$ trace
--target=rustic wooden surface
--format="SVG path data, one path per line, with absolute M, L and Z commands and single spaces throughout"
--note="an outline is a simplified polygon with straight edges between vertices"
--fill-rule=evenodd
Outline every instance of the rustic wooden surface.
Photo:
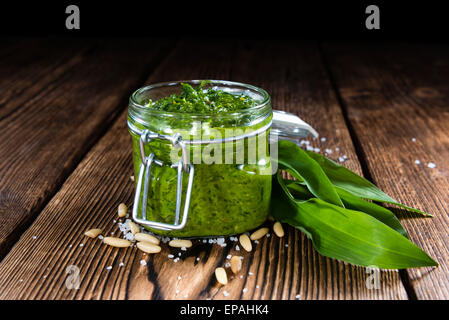
M 448 50 L 430 47 L 410 48 L 396 45 L 379 49 L 356 45 L 250 41 L 151 40 L 83 42 L 66 41 L 42 43 L 35 39 L 9 44 L 0 49 L 0 149 L 0 299 L 297 299 L 386 299 L 448 299 L 447 222 L 448 150 Z M 415 269 L 405 272 L 381 271 L 380 290 L 366 289 L 367 270 L 320 256 L 303 234 L 292 228 L 286 228 L 286 237 L 279 239 L 273 235 L 260 241 L 251 253 L 235 250 L 235 243 L 228 240 L 226 248 L 194 241 L 194 247 L 185 252 L 164 247 L 161 254 L 149 256 L 134 248 L 115 249 L 82 235 L 85 230 L 95 227 L 103 228 L 105 234 L 119 235 L 116 212 L 119 203 L 132 204 L 133 185 L 129 178 L 132 173 L 130 137 L 126 128 L 126 99 L 133 90 L 146 84 L 168 80 L 193 78 L 212 78 L 248 82 L 267 89 L 270 93 L 275 107 L 297 113 L 316 128 L 327 141 L 311 141 L 315 147 L 338 149 L 328 156 L 335 159 L 345 154 L 349 157 L 344 164 L 356 172 L 364 174 L 396 199 L 435 214 L 435 219 L 410 219 L 411 215 L 398 211 L 412 240 L 432 255 L 442 265 L 435 269 Z M 213 270 L 224 265 L 228 254 L 244 255 L 242 278 L 236 276 L 225 288 L 216 285 Z M 70 264 L 80 268 L 80 290 L 68 290 L 65 285 Z M 181 259 L 176 263 L 166 255 L 181 252 Z M 435 170 L 425 167 L 428 160 L 437 163 Z M 419 168 L 414 164 L 415 158 L 424 162 Z

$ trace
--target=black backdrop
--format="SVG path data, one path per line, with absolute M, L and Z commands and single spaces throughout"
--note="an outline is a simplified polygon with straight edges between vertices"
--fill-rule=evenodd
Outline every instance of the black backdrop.
M 448 42 L 449 21 L 443 1 L 368 1 L 362 0 L 328 1 L 316 0 L 308 1 L 292 0 L 250 1 L 246 0 L 234 1 L 182 1 L 152 0 L 142 1 L 130 0 L 122 1 L 76 0 L 68 1 L 63 0 L 55 2 L 32 1 L 9 1 L 0 3 L 0 36 L 42 36 L 53 35 L 74 37 L 85 36 L 171 36 L 265 38 L 293 38 L 313 40 L 355 40 L 362 41 L 385 40 L 394 40 L 428 42 Z M 81 26 L 80 30 L 67 30 L 65 26 L 66 17 L 65 8 L 72 3 L 80 8 Z M 380 30 L 367 30 L 365 26 L 366 7 L 372 3 L 380 8 Z

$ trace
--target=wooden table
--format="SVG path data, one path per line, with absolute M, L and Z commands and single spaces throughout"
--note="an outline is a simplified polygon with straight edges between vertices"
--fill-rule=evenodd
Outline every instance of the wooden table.
M 449 299 L 449 235 L 449 46 L 409 44 L 300 43 L 291 41 L 164 39 L 103 40 L 85 39 L 9 39 L 1 42 L 0 54 L 0 299 Z M 254 84 L 270 92 L 275 107 L 299 114 L 327 139 L 311 141 L 313 146 L 334 151 L 328 157 L 335 159 L 347 154 L 344 165 L 366 177 L 399 201 L 431 213 L 435 218 L 422 218 L 394 208 L 413 241 L 441 264 L 438 268 L 381 271 L 380 289 L 367 289 L 366 282 L 369 274 L 365 269 L 320 256 L 301 232 L 288 227 L 284 238 L 264 237 L 251 253 L 236 251 L 235 242 L 229 241 L 226 247 L 200 243 L 185 252 L 163 246 L 162 254 L 147 256 L 136 248 L 120 249 L 110 247 L 84 236 L 84 230 L 95 227 L 103 228 L 105 233 L 119 235 L 117 223 L 117 206 L 123 202 L 131 206 L 133 196 L 131 145 L 126 125 L 127 100 L 132 91 L 149 83 L 194 78 L 226 79 Z M 228 254 L 244 255 L 242 277 L 237 277 L 224 287 L 216 285 L 214 269 L 225 264 Z M 66 282 L 70 265 L 79 267 L 80 286 L 79 290 L 67 289 Z M 183 253 L 176 264 L 166 255 Z M 435 163 L 437 168 L 427 168 L 429 162 Z

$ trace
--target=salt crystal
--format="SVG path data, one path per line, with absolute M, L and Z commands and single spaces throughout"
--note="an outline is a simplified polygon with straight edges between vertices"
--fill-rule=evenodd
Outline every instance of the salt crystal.
M 339 147 L 336 147 L 335 150 L 336 151 L 338 152 L 340 149 Z
M 420 163 L 421 165 L 421 161 L 419 160 L 415 160 L 415 164 L 419 165 Z
M 187 250 L 186 247 L 181 247 L 182 252 L 183 251 L 186 251 Z
M 181 276 L 178 276 L 177 279 L 180 280 L 181 280 Z
M 123 264 L 125 263 L 121 262 L 119 263 L 119 267 L 121 267 L 125 265 Z
M 36 239 L 37 238 L 34 234 L 32 237 L 32 239 Z
M 240 249 L 238 245 L 236 245 L 235 249 L 236 251 L 240 251 Z
M 266 237 L 269 238 L 270 237 L 270 233 L 267 233 Z
M 240 275 L 241 280 L 243 277 L 243 275 Z
M 346 159 L 343 157 L 339 157 L 338 160 L 340 162 L 344 162 Z
M 427 166 L 429 168 L 435 168 L 436 166 L 436 164 L 432 162 L 429 162 Z
M 251 272 L 248 273 L 250 276 L 254 274 Z
M 300 299 L 300 295 L 298 295 L 300 294 L 296 295 L 296 299 L 300 300 L 298 299 Z
M 141 261 L 140 259 L 140 264 L 143 266 L 147 265 L 147 262 L 146 261 L 142 259 Z
M 325 151 L 326 153 L 331 154 L 333 152 L 332 149 L 325 149 Z
M 306 150 L 311 151 L 315 150 L 314 149 L 312 146 L 308 145 L 306 146 Z
M 259 285 L 256 285 L 256 288 L 259 288 Z
M 188 294 L 184 295 L 184 298 L 187 298 L 188 296 Z
M 285 244 L 285 247 L 288 247 L 288 244 Z
M 326 137 L 322 137 L 320 140 L 323 142 L 325 142 L 327 140 Z
M 178 256 L 181 256 L 181 252 L 180 253 L 179 251 Z
M 258 244 L 260 242 L 258 240 L 254 240 L 254 243 Z
M 175 291 L 176 295 L 180 293 L 179 292 L 181 291 L 177 290 Z
M 320 152 L 320 148 L 313 148 L 313 151 L 317 153 Z
M 106 267 L 107 270 L 111 270 L 112 268 L 112 266 L 110 266 Z
M 100 236 L 99 234 L 98 239 L 103 240 L 104 237 L 101 235 Z
M 227 255 L 226 259 L 231 259 L 232 257 L 232 255 Z
M 197 256 L 196 261 L 200 261 L 200 258 L 198 257 Z
M 230 267 L 230 263 L 228 261 L 225 265 L 225 268 L 229 268 Z
M 415 142 L 416 142 L 416 138 L 412 138 L 412 141 Z
M 248 290 L 249 289 L 245 288 L 241 291 L 244 293 L 248 291 Z
M 223 292 L 223 294 L 226 298 L 227 297 L 230 295 L 225 289 Z
M 173 257 L 174 259 L 174 255 L 170 254 L 168 254 L 168 258 L 172 259 Z
M 83 247 L 83 243 L 82 243 L 78 246 Z
M 175 261 L 175 263 L 179 261 L 179 258 L 175 258 L 173 261 L 174 263 Z

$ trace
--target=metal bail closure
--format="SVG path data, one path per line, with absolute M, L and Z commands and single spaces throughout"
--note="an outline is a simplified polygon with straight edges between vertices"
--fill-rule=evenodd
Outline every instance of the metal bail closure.
M 144 130 L 141 135 L 140 140 L 140 150 L 142 161 L 139 172 L 132 214 L 133 220 L 138 223 L 153 228 L 163 230 L 179 230 L 184 228 L 187 222 L 194 174 L 194 166 L 188 163 L 187 151 L 180 134 L 176 134 L 173 136 L 157 134 L 148 130 Z M 146 158 L 144 145 L 155 139 L 170 140 L 174 147 L 181 147 L 182 151 L 182 157 L 178 163 L 171 165 L 172 168 L 177 168 L 177 187 L 175 219 L 174 224 L 163 223 L 146 219 L 146 214 L 148 202 L 148 194 L 150 186 L 151 167 L 153 163 L 162 166 L 163 162 L 154 158 L 156 154 L 152 153 Z M 182 184 L 183 172 L 189 173 L 188 182 L 184 205 L 184 209 L 181 222 L 179 222 L 180 216 L 182 197 Z M 143 182 L 143 189 L 142 202 L 139 203 L 142 187 Z M 141 218 L 138 217 L 138 208 L 141 207 Z

